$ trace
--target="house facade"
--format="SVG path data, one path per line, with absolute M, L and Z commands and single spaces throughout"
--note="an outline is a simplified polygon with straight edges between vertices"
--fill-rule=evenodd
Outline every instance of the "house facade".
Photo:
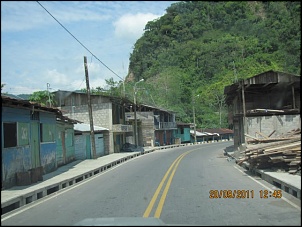
M 9 187 L 20 184 L 29 184 L 37 181 L 37 177 L 31 178 L 36 175 L 40 180 L 43 174 L 54 171 L 60 163 L 57 158 L 61 154 L 57 149 L 57 140 L 58 133 L 56 124 L 60 124 L 63 131 L 70 126 L 70 132 L 65 136 L 72 136 L 73 132 L 71 119 L 65 119 L 59 109 L 54 108 L 44 107 L 30 102 L 26 100 L 13 99 L 1 94 L 2 104 L 1 143 L 2 153 L 2 173 L 1 175 L 2 187 Z M 72 160 L 72 148 L 68 147 L 68 153 L 67 162 Z
M 137 111 L 136 116 L 138 132 L 138 146 L 153 146 L 157 144 L 161 146 L 165 145 L 174 144 L 175 142 L 174 132 L 177 128 L 175 120 L 175 113 L 171 111 L 155 107 L 148 105 L 141 104 L 137 104 Z M 128 110 L 125 114 L 128 124 L 135 125 L 134 120 L 135 122 L 134 114 L 131 107 L 129 112 Z M 134 138 L 133 141 L 126 141 L 134 144 Z M 130 136 L 129 139 L 133 139 Z
M 75 157 L 77 160 L 92 159 L 93 157 L 93 150 L 91 142 L 90 126 L 91 125 L 82 123 L 79 123 L 74 125 L 75 138 Z M 108 137 L 109 135 L 109 130 L 105 128 L 97 126 L 94 126 L 94 135 L 95 143 L 96 157 L 100 157 L 105 155 L 104 137 Z
M 226 103 L 229 109 L 229 125 L 234 129 L 234 147 L 237 149 L 245 145 L 248 136 L 256 136 L 260 133 L 263 135 L 270 135 L 274 132 L 274 136 L 281 135 L 298 128 L 301 129 L 300 104 L 300 76 L 292 74 L 271 70 L 240 81 L 225 87 Z
M 104 127 L 110 131 L 104 135 L 104 155 L 121 152 L 120 151 L 123 143 L 125 143 L 127 137 L 133 137 L 133 126 L 128 124 L 125 119 L 125 114 L 126 108 L 130 105 L 128 100 L 126 99 L 111 96 L 99 95 L 90 94 L 90 101 L 92 109 L 92 113 L 93 125 L 95 126 Z M 80 121 L 86 124 L 90 124 L 89 114 L 88 107 L 88 98 L 87 93 L 81 92 L 76 92 L 64 91 L 58 90 L 60 91 L 53 92 L 55 102 L 57 103 L 57 107 L 62 111 L 64 116 Z
M 190 130 L 191 124 L 189 123 L 177 122 L 177 128 L 174 132 L 175 143 L 189 143 L 191 142 L 190 135 Z
M 71 162 L 75 160 L 76 159 L 75 154 L 75 145 L 74 128 L 74 124 L 79 123 L 78 121 L 62 116 L 58 117 L 60 118 L 57 117 L 56 126 L 56 167 L 59 167 Z

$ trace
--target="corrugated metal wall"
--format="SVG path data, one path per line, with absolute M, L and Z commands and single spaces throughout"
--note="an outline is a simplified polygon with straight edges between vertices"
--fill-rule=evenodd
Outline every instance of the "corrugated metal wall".
M 74 139 L 75 145 L 75 156 L 76 160 L 83 160 L 87 158 L 86 155 L 86 137 L 88 136 L 89 138 L 89 135 L 84 135 L 86 134 L 82 135 L 75 135 L 75 141 Z

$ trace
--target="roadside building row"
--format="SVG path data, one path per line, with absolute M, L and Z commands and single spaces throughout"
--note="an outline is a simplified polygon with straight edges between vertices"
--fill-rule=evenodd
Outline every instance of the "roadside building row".
M 87 94 L 80 92 L 58 91 L 54 93 L 56 107 L 48 107 L 25 100 L 10 97 L 4 94 L 1 95 L 2 101 L 2 169 L 1 180 L 3 189 L 18 185 L 27 185 L 42 180 L 43 175 L 55 170 L 59 167 L 73 161 L 93 158 L 91 135 L 87 101 Z M 119 152 L 124 143 L 134 143 L 135 132 L 134 127 L 134 104 L 127 99 L 102 95 L 91 95 L 91 101 L 94 126 L 94 138 L 97 157 Z M 174 112 L 152 106 L 140 104 L 136 106 L 137 110 L 136 118 L 138 127 L 138 145 L 146 147 L 161 146 L 182 143 L 191 143 L 193 136 L 189 134 L 192 124 L 176 122 Z
M 234 147 L 239 150 L 244 148 L 247 138 L 262 136 L 280 135 L 291 130 L 301 129 L 300 106 L 300 76 L 274 71 L 268 71 L 248 79 L 239 81 L 225 88 L 226 102 L 229 108 L 229 125 L 235 130 L 225 129 L 196 129 L 196 137 L 191 123 L 176 122 L 175 112 L 153 106 L 141 104 L 136 104 L 125 98 L 101 95 L 90 95 L 94 130 L 94 138 L 97 157 L 119 152 L 124 143 L 135 143 L 135 136 L 137 135 L 137 144 L 144 147 L 161 146 L 173 144 L 186 143 L 199 142 L 206 142 L 226 140 L 234 140 Z M 92 158 L 91 133 L 88 106 L 88 97 L 86 93 L 74 91 L 59 91 L 54 92 L 55 107 L 47 107 L 24 100 L 9 97 L 1 93 L 2 103 L 2 123 L 1 127 L 2 153 L 2 170 L 1 175 L 2 189 L 17 185 L 30 184 L 42 179 L 42 175 L 53 171 L 59 167 L 75 160 L 80 160 Z

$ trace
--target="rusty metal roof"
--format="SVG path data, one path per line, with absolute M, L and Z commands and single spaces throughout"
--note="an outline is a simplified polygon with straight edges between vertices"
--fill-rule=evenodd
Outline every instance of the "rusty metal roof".
M 58 120 L 70 123 L 76 123 L 81 122 L 76 120 L 67 117 L 63 115 L 60 109 L 51 107 L 43 106 L 40 104 L 36 102 L 32 102 L 28 100 L 17 99 L 9 97 L 4 94 L 1 94 L 2 107 L 20 108 L 25 109 L 43 112 L 51 112 L 55 114 Z

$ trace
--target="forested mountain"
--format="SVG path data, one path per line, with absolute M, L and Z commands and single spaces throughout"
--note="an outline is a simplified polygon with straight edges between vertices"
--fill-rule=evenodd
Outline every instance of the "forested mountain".
M 223 100 L 223 93 L 224 87 L 240 79 L 244 79 L 269 70 L 275 70 L 301 75 L 301 69 L 301 31 L 300 24 L 301 18 L 300 13 L 301 3 L 289 1 L 269 1 L 265 2 L 255 1 L 241 1 L 237 2 L 225 1 L 187 1 L 174 3 L 166 10 L 166 14 L 158 19 L 147 23 L 142 37 L 136 41 L 130 57 L 129 73 L 126 79 L 126 94 L 133 95 L 131 91 L 135 82 L 143 78 L 144 82 L 137 84 L 140 89 L 137 94 L 139 102 L 154 105 L 176 111 L 180 121 L 193 122 L 192 107 L 195 102 L 197 128 L 204 128 L 227 127 L 226 110 Z

